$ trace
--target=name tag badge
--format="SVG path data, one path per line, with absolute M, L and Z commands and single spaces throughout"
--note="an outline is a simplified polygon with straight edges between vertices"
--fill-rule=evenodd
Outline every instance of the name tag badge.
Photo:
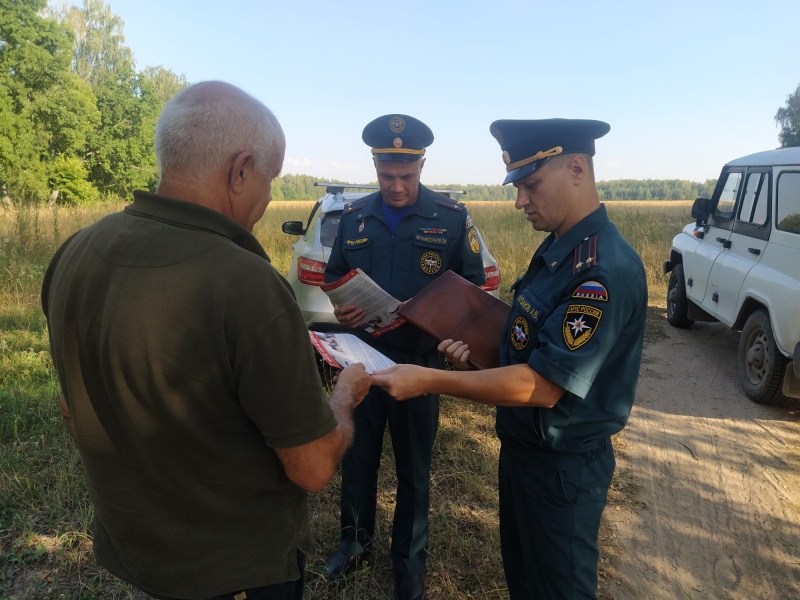
M 345 246 L 351 248 L 360 247 L 366 245 L 369 241 L 370 237 L 361 237 L 354 239 L 348 239 L 344 241 Z

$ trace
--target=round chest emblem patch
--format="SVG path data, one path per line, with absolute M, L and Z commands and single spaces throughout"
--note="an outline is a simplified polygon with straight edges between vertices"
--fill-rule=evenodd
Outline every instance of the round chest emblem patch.
M 439 254 L 435 252 L 425 252 L 422 256 L 420 262 L 421 269 L 428 274 L 436 274 L 441 268 L 442 263 Z
M 510 332 L 510 341 L 513 347 L 518 350 L 521 350 L 525 348 L 529 340 L 529 326 L 527 320 L 523 317 L 517 317 L 512 324 Z

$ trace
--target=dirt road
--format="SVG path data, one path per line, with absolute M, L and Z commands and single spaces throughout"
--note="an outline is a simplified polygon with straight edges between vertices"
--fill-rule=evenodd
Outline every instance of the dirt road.
M 619 487 L 625 488 L 625 501 L 610 506 L 606 513 L 606 533 L 613 551 L 607 561 L 606 597 L 616 600 L 659 600 L 666 599 L 783 600 L 800 599 L 800 409 L 759 406 L 748 399 L 738 385 L 735 364 L 738 335 L 719 324 L 696 323 L 691 330 L 674 330 L 657 311 L 649 327 L 636 404 L 628 426 L 622 435 L 618 457 Z

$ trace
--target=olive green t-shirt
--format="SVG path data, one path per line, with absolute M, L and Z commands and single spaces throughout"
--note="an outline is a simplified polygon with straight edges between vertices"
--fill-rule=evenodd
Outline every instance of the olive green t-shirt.
M 303 445 L 328 434 L 337 425 L 323 392 L 305 325 L 291 289 L 251 233 L 217 212 L 186 202 L 137 192 L 132 205 L 82 230 L 65 243 L 52 260 L 43 286 L 42 300 L 49 327 L 53 359 L 76 429 L 76 438 L 95 511 L 94 542 L 98 562 L 119 577 L 148 592 L 169 597 L 198 598 L 299 578 L 296 549 L 310 550 L 310 531 L 305 491 L 289 481 L 273 448 Z

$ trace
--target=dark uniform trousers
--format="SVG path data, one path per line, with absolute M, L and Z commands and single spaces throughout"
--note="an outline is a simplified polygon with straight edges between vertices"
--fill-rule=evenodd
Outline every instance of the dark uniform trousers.
M 438 427 L 439 409 L 439 394 L 430 394 L 402 401 L 396 401 L 379 388 L 374 387 L 354 411 L 355 436 L 353 444 L 342 460 L 341 522 L 342 539 L 350 542 L 357 541 L 364 549 L 371 546 L 376 522 L 377 483 L 385 426 L 388 421 L 392 441 L 398 485 L 392 532 L 391 555 L 394 569 L 401 575 L 413 575 L 424 572 L 426 564 L 429 528 L 428 519 L 430 492 L 429 480 L 433 445 Z M 443 356 L 436 350 L 403 362 L 438 368 L 443 368 Z
M 597 537 L 609 487 L 616 464 L 610 438 L 601 442 L 602 451 L 588 455 L 573 455 L 514 448 L 505 443 L 501 447 L 499 466 L 499 509 L 501 546 L 505 574 L 511 600 L 573 600 L 596 599 L 598 550 Z

